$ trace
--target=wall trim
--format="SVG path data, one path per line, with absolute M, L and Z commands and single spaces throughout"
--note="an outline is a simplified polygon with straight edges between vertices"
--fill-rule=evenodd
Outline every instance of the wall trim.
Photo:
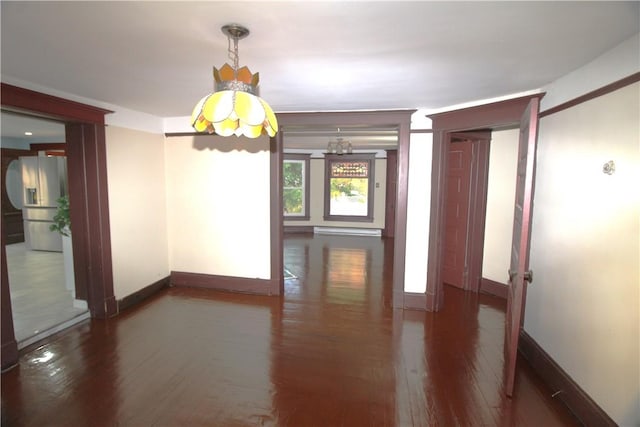
M 155 294 L 161 290 L 170 286 L 170 275 L 163 278 L 131 294 L 117 301 L 117 308 L 119 313 L 136 305 Z
M 77 121 L 101 125 L 105 124 L 105 114 L 113 113 L 113 111 L 97 107 L 47 94 L 34 91 L 21 87 L 15 86 L 2 82 L 2 108 L 12 111 L 25 113 L 29 115 L 41 115 L 44 117 L 54 117 L 63 121 Z
M 284 295 L 284 226 L 283 203 L 283 134 L 281 129 L 275 137 L 270 138 L 270 169 L 269 176 L 270 182 L 270 243 L 270 278 L 268 287 L 270 295 Z
M 564 403 L 575 416 L 586 426 L 618 426 L 594 400 L 585 392 L 579 386 L 544 350 L 532 337 L 522 329 L 519 337 L 519 350 L 534 370 L 550 388 L 553 392 L 553 396 Z
M 508 295 L 508 285 L 482 277 L 480 280 L 480 292 L 486 293 L 506 300 Z
M 198 273 L 172 271 L 170 275 L 170 285 L 178 287 L 193 287 L 210 289 L 233 292 L 246 293 L 260 295 L 279 295 L 278 290 L 273 290 L 273 281 L 266 279 L 248 278 L 227 276 L 213 275 Z
M 313 234 L 314 232 L 314 226 L 297 226 L 285 225 L 284 228 L 284 233 L 291 234 L 297 233 L 302 234 L 302 233 L 307 234 Z
M 368 236 L 381 236 L 381 229 L 358 228 L 340 227 L 331 227 L 315 226 L 312 231 L 316 234 L 341 235 Z
M 613 92 L 626 86 L 640 81 L 640 71 L 627 77 L 614 82 L 592 91 L 573 99 L 541 112 L 540 111 L 539 118 L 542 118 L 547 116 L 570 108 L 593 99 L 607 94 Z

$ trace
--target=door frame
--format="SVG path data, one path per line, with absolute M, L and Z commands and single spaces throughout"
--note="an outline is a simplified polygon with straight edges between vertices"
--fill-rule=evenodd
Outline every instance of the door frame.
M 52 119 L 65 123 L 69 182 L 69 196 L 72 201 L 71 210 L 74 226 L 73 250 L 74 254 L 74 270 L 79 290 L 86 290 L 87 305 L 93 318 L 106 318 L 117 314 L 117 307 L 113 288 L 106 161 L 105 115 L 112 111 L 2 83 L 1 84 L 1 108 L 9 111 Z M 4 311 L 4 296 L 9 295 L 8 280 L 3 280 L 2 287 L 3 304 L 2 317 L 2 369 L 17 363 L 17 353 L 11 310 Z M 3 243 L 2 260 L 3 271 L 1 276 L 5 279 L 6 256 Z
M 411 295 L 405 295 L 404 288 L 404 271 L 406 247 L 406 231 L 408 188 L 409 147 L 411 116 L 416 110 L 390 110 L 387 111 L 320 112 L 298 113 L 278 113 L 278 120 L 282 131 L 286 132 L 288 127 L 312 126 L 325 126 L 340 127 L 369 125 L 374 126 L 395 126 L 398 131 L 397 171 L 396 213 L 394 226 L 393 289 L 392 304 L 394 308 L 414 308 L 425 309 L 424 299 L 420 299 L 418 304 L 414 304 Z
M 517 125 L 531 98 L 542 98 L 544 93 L 535 94 L 468 108 L 429 115 L 428 117 L 432 120 L 433 136 L 431 196 L 430 204 L 431 208 L 429 230 L 426 294 L 426 309 L 430 311 L 439 311 L 444 306 L 444 298 L 442 278 L 442 264 L 444 252 L 445 222 L 445 206 L 447 163 L 447 151 L 448 134 L 455 132 L 470 131 L 477 129 L 487 129 L 496 130 Z

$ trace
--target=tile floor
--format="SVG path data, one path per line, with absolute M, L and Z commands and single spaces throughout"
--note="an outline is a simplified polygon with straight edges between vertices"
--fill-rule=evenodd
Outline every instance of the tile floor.
M 89 313 L 86 309 L 74 307 L 72 292 L 65 287 L 63 257 L 62 253 L 57 252 L 37 251 L 26 250 L 24 242 L 6 246 L 9 279 L 15 335 L 19 348 L 23 348 L 47 336 L 89 317 Z

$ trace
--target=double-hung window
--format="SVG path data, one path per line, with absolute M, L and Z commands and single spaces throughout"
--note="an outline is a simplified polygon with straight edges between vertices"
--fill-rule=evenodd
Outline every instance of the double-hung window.
M 310 155 L 298 154 L 285 154 L 283 164 L 283 213 L 286 220 L 309 220 L 309 171 Z
M 324 219 L 335 221 L 350 221 L 373 222 L 374 171 L 375 154 L 354 154 L 352 155 L 327 155 L 325 162 L 325 196 Z

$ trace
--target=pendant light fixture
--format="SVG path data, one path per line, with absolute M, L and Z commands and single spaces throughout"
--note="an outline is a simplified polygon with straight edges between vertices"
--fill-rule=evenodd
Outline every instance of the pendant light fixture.
M 271 107 L 262 99 L 258 95 L 259 73 L 252 74 L 246 66 L 239 68 L 238 41 L 250 34 L 248 29 L 236 24 L 224 25 L 221 30 L 228 37 L 228 53 L 233 65 L 226 63 L 218 70 L 214 66 L 213 73 L 215 83 L 214 92 L 207 95 L 199 101 L 193 111 L 191 118 L 192 125 L 196 131 L 214 133 L 224 137 L 234 135 L 239 136 L 243 135 L 252 138 L 256 138 L 263 134 L 272 137 L 276 134 L 278 127 L 277 119 Z
M 342 137 L 338 136 L 335 141 L 329 141 L 327 147 L 327 154 L 336 154 L 340 155 L 347 154 L 352 154 L 352 145 L 350 141 L 344 141 Z M 338 134 L 340 133 L 340 129 L 338 127 Z

